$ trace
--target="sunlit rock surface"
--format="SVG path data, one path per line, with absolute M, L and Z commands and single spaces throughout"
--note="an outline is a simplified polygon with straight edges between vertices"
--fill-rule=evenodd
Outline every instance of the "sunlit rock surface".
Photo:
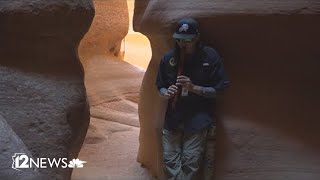
M 35 158 L 53 158 L 66 157 L 70 159 L 77 156 L 84 139 L 89 123 L 89 111 L 84 84 L 84 72 L 78 56 L 77 49 L 80 41 L 89 28 L 94 14 L 93 3 L 89 0 L 54 0 L 50 1 L 42 0 L 13 0 L 9 1 L 0 1 L 0 21 L 1 25 L 0 32 L 0 114 L 6 121 L 21 143 L 25 145 L 25 149 Z M 71 169 L 53 168 L 37 169 L 44 179 L 70 179 Z M 12 179 L 15 179 L 15 170 L 11 169 L 12 173 Z M 6 162 L 9 167 L 13 162 Z M 0 154 L 4 156 L 9 154 Z
M 115 56 L 119 56 L 121 44 L 122 39 L 125 37 L 128 31 L 129 21 L 128 13 L 128 9 L 126 0 L 94 0 L 95 11 L 96 13 L 89 31 L 81 42 L 79 49 L 80 55 L 85 58 L 81 58 L 82 64 L 83 62 L 85 66 L 86 57 L 99 56 L 108 56 L 110 55 Z
M 72 180 L 100 180 L 104 179 L 143 180 L 149 180 L 150 176 L 146 169 L 142 168 L 136 161 L 138 146 L 139 127 L 138 114 L 139 91 L 144 72 L 119 58 L 120 46 L 122 39 L 127 35 L 129 23 L 127 0 L 95 0 L 94 2 L 96 13 L 91 27 L 89 31 L 81 42 L 79 50 L 79 54 L 85 70 L 85 81 L 90 107 L 91 119 L 87 135 L 82 148 L 79 154 L 79 158 L 88 162 L 84 168 L 74 170 L 72 176 Z
M 175 28 L 175 22 L 182 17 L 194 17 L 199 21 L 202 40 L 207 44 L 217 49 L 223 57 L 226 70 L 231 81 L 231 86 L 219 103 L 216 163 L 216 179 L 223 180 L 243 179 L 250 180 L 262 179 L 267 180 L 302 179 L 315 180 L 320 178 L 320 144 L 317 138 L 320 134 L 318 128 L 320 124 L 318 110 L 320 106 L 320 74 L 318 70 L 320 54 L 318 43 L 320 39 L 320 2 L 316 0 L 308 1 L 297 0 L 273 1 L 256 1 L 252 0 L 236 1 L 173 1 L 159 1 L 137 0 L 135 4 L 134 29 L 144 34 L 149 38 L 152 48 L 152 58 L 143 80 L 140 96 L 139 108 L 140 128 L 140 147 L 138 160 L 150 169 L 156 175 L 161 176 L 160 132 L 164 115 L 165 103 L 159 98 L 154 84 L 160 58 L 173 45 L 172 33 Z

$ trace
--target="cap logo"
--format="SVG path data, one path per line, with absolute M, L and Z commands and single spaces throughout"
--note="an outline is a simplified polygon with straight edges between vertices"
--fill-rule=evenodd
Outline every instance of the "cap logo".
M 187 32 L 189 28 L 189 25 L 188 24 L 184 24 L 179 28 L 179 32 L 186 31 Z

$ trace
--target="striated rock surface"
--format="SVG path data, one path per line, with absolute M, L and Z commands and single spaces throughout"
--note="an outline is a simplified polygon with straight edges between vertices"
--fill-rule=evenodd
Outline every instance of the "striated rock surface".
M 80 41 L 89 28 L 94 14 L 93 3 L 89 0 L 55 0 L 51 1 L 39 0 L 11 0 L 9 1 L 0 1 L 0 21 L 1 25 L 0 32 L 0 112 L 14 132 L 34 158 L 53 158 L 66 157 L 70 159 L 77 157 L 85 136 L 89 122 L 89 109 L 86 97 L 83 69 L 78 56 L 77 49 Z M 52 168 L 38 169 L 39 174 L 45 179 L 69 179 L 72 169 Z M 0 174 L 5 173 L 0 170 Z
M 173 44 L 172 35 L 177 20 L 188 16 L 196 18 L 200 24 L 201 39 L 207 44 L 217 49 L 224 58 L 225 67 L 231 81 L 231 87 L 219 102 L 217 139 L 216 166 L 216 180 L 227 180 L 239 179 L 252 180 L 260 179 L 267 180 L 302 179 L 315 180 L 320 178 L 320 144 L 317 138 L 320 134 L 318 130 L 320 117 L 318 111 L 320 99 L 320 74 L 318 70 L 320 54 L 319 47 L 316 43 L 320 41 L 320 2 L 316 0 L 308 1 L 289 0 L 281 1 L 255 1 L 251 0 L 237 1 L 159 1 L 151 1 L 143 0 L 135 2 L 134 29 L 144 34 L 149 38 L 152 48 L 152 58 L 143 80 L 140 96 L 139 108 L 140 128 L 140 144 L 138 160 L 150 169 L 156 175 L 161 176 L 160 132 L 164 115 L 165 103 L 159 99 L 154 83 L 160 58 Z

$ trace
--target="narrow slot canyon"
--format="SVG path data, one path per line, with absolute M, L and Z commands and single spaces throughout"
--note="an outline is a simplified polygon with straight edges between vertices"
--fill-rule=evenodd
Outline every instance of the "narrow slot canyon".
M 133 31 L 132 25 L 134 5 L 134 0 L 113 0 L 109 1 L 99 0 L 94 1 L 95 11 L 95 16 L 88 32 L 81 42 L 79 49 L 79 55 L 84 68 L 87 94 L 90 105 L 90 123 L 85 140 L 78 157 L 88 162 L 83 169 L 74 169 L 71 179 L 76 180 L 114 179 L 147 180 L 151 179 L 151 175 L 137 162 L 137 157 L 139 145 L 139 132 L 138 105 L 140 88 L 143 76 L 151 57 L 151 50 L 149 40 L 143 35 Z

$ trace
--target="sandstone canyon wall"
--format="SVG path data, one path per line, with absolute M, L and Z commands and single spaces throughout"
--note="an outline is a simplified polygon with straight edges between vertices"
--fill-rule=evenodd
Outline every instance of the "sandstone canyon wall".
M 85 81 L 88 99 L 90 103 L 90 112 L 91 118 L 88 132 L 78 158 L 88 161 L 84 168 L 74 169 L 71 179 L 78 180 L 107 179 L 121 179 L 125 180 L 134 179 L 140 180 L 147 179 L 148 175 L 146 170 L 140 167 L 136 160 L 138 145 L 139 128 L 138 113 L 138 99 L 141 81 L 144 73 L 135 67 L 120 59 L 119 54 L 121 41 L 126 36 L 129 26 L 129 21 L 127 0 L 94 0 L 95 14 L 92 24 L 88 32 L 80 43 L 79 52 L 80 58 L 84 67 L 85 75 Z
M 318 43 L 320 39 L 320 2 L 316 0 L 308 1 L 298 0 L 272 1 L 274 0 L 262 1 L 247 0 L 241 1 L 186 1 L 135 0 L 134 29 L 144 34 L 149 38 L 152 48 L 152 59 L 144 77 L 140 94 L 139 112 L 140 122 L 140 146 L 138 160 L 150 169 L 154 175 L 161 176 L 161 156 L 159 144 L 160 132 L 166 103 L 159 98 L 154 84 L 161 55 L 173 45 L 172 36 L 176 21 L 183 17 L 193 17 L 199 21 L 200 25 L 201 39 L 207 44 L 217 49 L 223 57 L 226 70 L 232 85 L 219 101 L 216 164 L 216 180 L 233 180 L 237 179 L 246 180 L 282 180 L 286 179 L 295 180 L 316 180 L 320 178 L 320 144 L 318 138 L 320 134 L 319 128 L 320 86 L 320 51 Z
M 8 124 L 2 127 L 1 131 L 1 159 L 10 159 L 8 152 L 25 153 L 35 158 L 53 158 L 66 157 L 70 159 L 77 157 L 84 139 L 89 123 L 89 111 L 84 84 L 84 73 L 77 52 L 80 41 L 89 28 L 94 15 L 94 9 L 91 0 L 26 0 L 12 0 L 10 1 L 0 1 L 0 94 L 0 112 L 2 124 Z M 69 179 L 72 169 L 53 168 L 39 169 L 35 172 L 29 174 L 11 169 L 12 161 L 0 163 L 6 163 L 6 167 L 0 166 L 0 179 Z
M 79 48 L 79 55 L 85 71 L 85 81 L 91 108 L 91 112 L 93 116 L 99 116 L 100 112 L 96 110 L 95 106 L 108 101 L 111 99 L 119 99 L 116 97 L 122 94 L 133 91 L 139 91 L 140 78 L 138 83 L 137 81 L 137 77 L 142 77 L 142 74 L 137 72 L 132 66 L 125 62 L 120 60 L 120 52 L 121 42 L 128 32 L 129 24 L 129 19 L 127 1 L 125 0 L 94 0 L 95 14 L 91 27 L 81 42 Z M 127 77 L 128 79 L 124 81 Z
M 121 44 L 122 39 L 126 36 L 129 28 L 129 20 L 128 9 L 126 0 L 94 0 L 95 11 L 96 13 L 89 31 L 81 42 L 79 49 L 80 54 L 82 62 L 85 63 L 84 61 L 90 57 L 97 56 L 119 56 Z

